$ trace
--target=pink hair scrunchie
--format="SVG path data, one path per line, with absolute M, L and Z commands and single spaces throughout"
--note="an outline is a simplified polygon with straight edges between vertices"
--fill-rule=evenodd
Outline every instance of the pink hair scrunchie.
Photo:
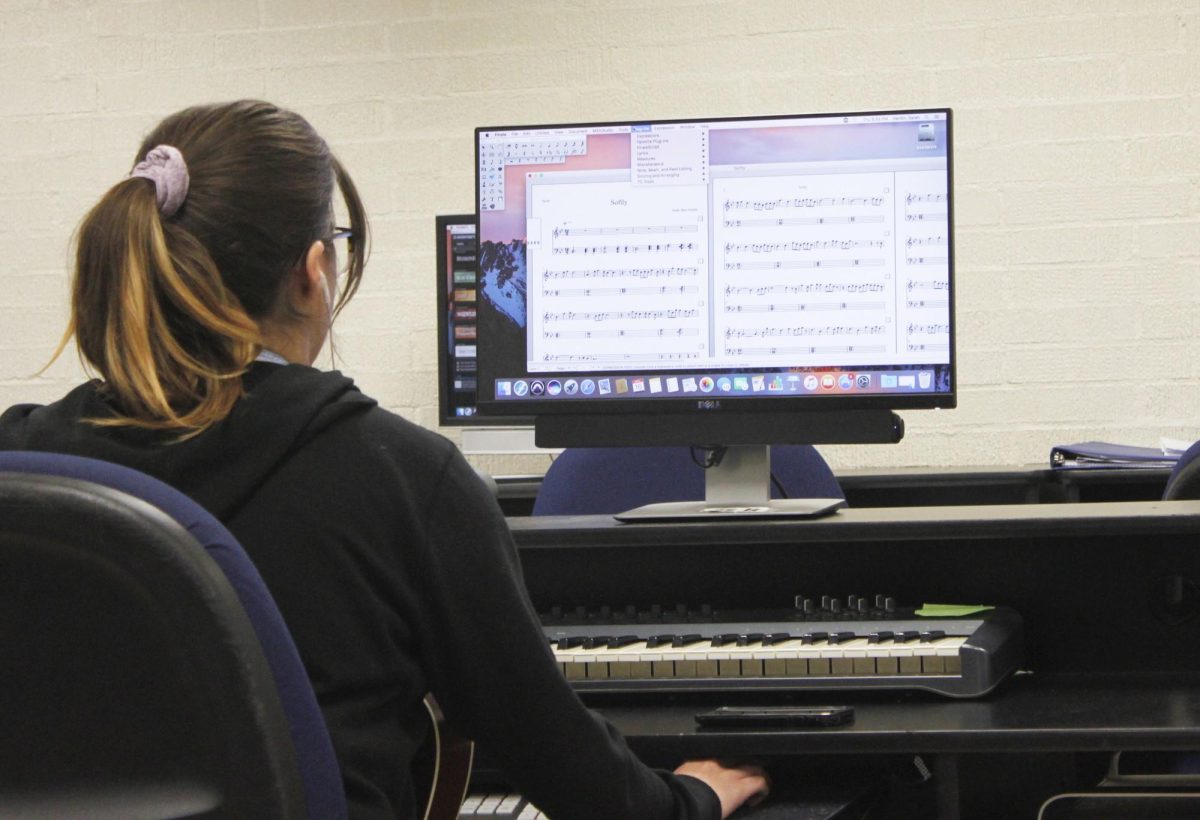
M 130 173 L 130 178 L 139 177 L 149 179 L 155 183 L 157 205 L 162 218 L 171 218 L 182 205 L 188 193 L 189 181 L 188 169 L 180 151 L 175 147 L 163 144 L 150 150 L 143 161 L 139 162 Z

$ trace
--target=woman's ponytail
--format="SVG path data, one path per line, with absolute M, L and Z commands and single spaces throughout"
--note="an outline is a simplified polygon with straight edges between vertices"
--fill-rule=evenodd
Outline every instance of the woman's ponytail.
M 259 329 L 225 285 L 206 248 L 180 226 L 164 219 L 153 180 L 131 178 L 113 187 L 85 218 L 79 229 L 72 300 L 72 328 L 82 358 L 100 373 L 116 412 L 113 417 L 91 420 L 99 424 L 178 430 L 185 435 L 197 432 L 224 418 L 242 393 L 241 376 L 258 352 Z

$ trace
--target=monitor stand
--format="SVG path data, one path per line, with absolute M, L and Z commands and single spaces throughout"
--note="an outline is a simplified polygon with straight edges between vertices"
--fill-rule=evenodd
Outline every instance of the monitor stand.
M 845 499 L 839 498 L 770 499 L 770 447 L 763 444 L 727 447 L 720 463 L 705 470 L 705 501 L 666 502 L 647 505 L 614 515 L 618 521 L 631 522 L 732 519 L 813 518 L 830 514 L 845 505 Z

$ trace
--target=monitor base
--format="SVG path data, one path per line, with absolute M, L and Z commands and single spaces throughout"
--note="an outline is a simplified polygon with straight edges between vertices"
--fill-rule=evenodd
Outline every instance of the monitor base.
M 708 521 L 724 519 L 740 519 L 816 518 L 831 514 L 846 505 L 845 499 L 836 498 L 814 498 L 810 499 L 778 499 L 740 504 L 727 502 L 698 501 L 654 503 L 613 515 L 617 521 L 628 522 L 683 521 Z

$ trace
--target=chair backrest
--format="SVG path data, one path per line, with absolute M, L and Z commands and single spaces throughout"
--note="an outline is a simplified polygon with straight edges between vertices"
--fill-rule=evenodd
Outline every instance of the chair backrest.
M 0 454 L 0 704 L 0 817 L 190 817 L 339 818 L 347 816 L 344 790 L 329 736 L 298 654 L 274 602 L 253 565 L 227 529 L 187 497 L 155 479 L 127 468 L 85 458 L 30 452 Z
M 1190 447 L 1183 453 L 1173 469 L 1168 479 L 1164 494 L 1164 500 L 1200 499 L 1200 440 Z
M 533 515 L 615 514 L 645 504 L 660 502 L 702 500 L 705 496 L 705 470 L 694 462 L 688 447 L 631 447 L 627 448 L 568 448 L 556 457 L 544 477 L 533 507 Z M 844 498 L 843 492 L 825 460 L 812 445 L 771 446 L 771 472 L 789 498 Z M 772 497 L 779 497 L 777 489 L 772 485 Z

